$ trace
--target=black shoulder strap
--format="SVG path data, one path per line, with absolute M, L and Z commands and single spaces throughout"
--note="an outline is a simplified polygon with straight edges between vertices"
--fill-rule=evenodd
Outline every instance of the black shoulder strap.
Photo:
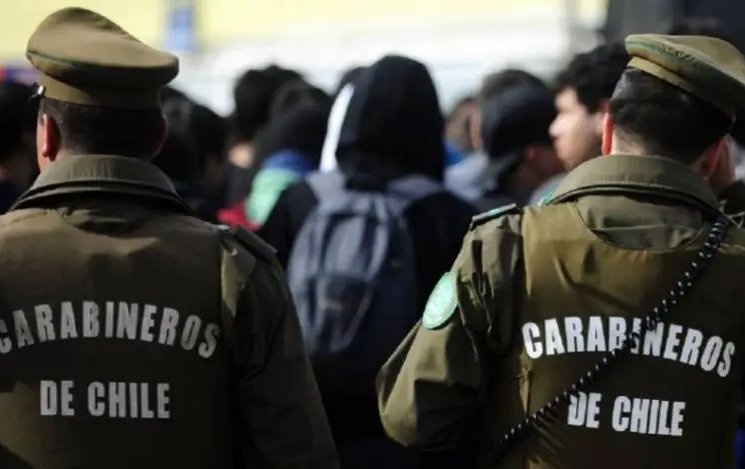
M 611 365 L 630 355 L 631 350 L 642 342 L 646 333 L 656 328 L 663 314 L 669 314 L 671 309 L 679 303 L 702 275 L 721 245 L 731 223 L 728 217 L 721 214 L 710 230 L 707 240 L 688 270 L 684 272 L 682 278 L 674 284 L 666 297 L 643 318 L 640 330 L 627 333 L 620 348 L 611 350 L 598 362 L 561 393 L 550 400 L 542 407 L 509 430 L 487 451 L 481 457 L 483 463 L 493 464 L 502 460 L 509 450 L 525 439 L 530 431 L 544 424 L 547 416 L 555 413 L 567 407 L 573 396 L 587 388 L 608 372 Z

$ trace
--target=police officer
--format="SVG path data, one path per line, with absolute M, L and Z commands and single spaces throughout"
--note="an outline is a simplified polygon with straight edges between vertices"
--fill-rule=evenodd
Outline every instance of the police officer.
M 39 71 L 41 100 L 37 128 L 38 161 L 42 174 L 0 224 L 0 468 L 324 468 L 339 466 L 318 392 L 303 346 L 293 305 L 272 249 L 250 234 L 225 232 L 196 218 L 162 173 L 147 161 L 156 154 L 167 129 L 159 108 L 159 90 L 178 74 L 177 58 L 144 45 L 108 19 L 86 9 L 68 8 L 53 13 L 40 24 L 28 42 L 27 57 Z
M 745 104 L 745 58 L 729 43 L 708 37 L 632 35 L 625 42 L 632 58 L 612 98 L 604 126 L 603 153 L 611 156 L 593 159 L 568 174 L 547 206 L 520 210 L 509 208 L 476 217 L 455 264 L 434 290 L 420 322 L 383 367 L 378 378 L 379 411 L 387 434 L 402 444 L 432 448 L 453 447 L 475 439 L 479 466 L 517 468 L 733 467 L 736 411 L 745 364 L 745 317 L 742 313 L 742 274 L 745 264 L 745 232 L 723 217 L 713 189 L 731 178 L 723 149 L 738 106 Z

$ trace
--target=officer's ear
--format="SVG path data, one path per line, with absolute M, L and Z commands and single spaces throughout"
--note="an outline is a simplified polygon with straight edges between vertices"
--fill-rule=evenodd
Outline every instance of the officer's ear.
M 612 151 L 613 144 L 615 124 L 609 112 L 605 112 L 603 118 L 602 143 L 601 147 L 601 151 L 603 155 L 610 155 Z
M 727 137 L 723 137 L 705 149 L 700 157 L 693 163 L 694 169 L 697 165 L 701 175 L 706 179 L 711 179 L 715 172 L 723 170 L 720 167 L 720 163 L 729 156 L 725 154 L 727 150 Z
M 609 106 L 609 100 L 602 100 L 598 103 L 596 111 L 592 113 L 592 124 L 595 128 L 596 135 L 602 134 L 604 132 L 605 120 L 605 115 L 608 114 Z
M 61 150 L 61 133 L 58 125 L 54 118 L 47 114 L 40 111 L 37 123 L 36 145 L 37 147 L 37 163 L 41 172 L 50 164 L 56 160 Z

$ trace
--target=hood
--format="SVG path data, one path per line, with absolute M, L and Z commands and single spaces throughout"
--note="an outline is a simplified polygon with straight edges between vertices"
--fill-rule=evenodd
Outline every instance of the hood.
M 408 174 L 423 174 L 439 180 L 443 179 L 444 161 L 443 119 L 432 78 L 424 65 L 414 60 L 398 56 L 386 56 L 361 72 L 355 81 L 354 90 L 342 125 L 337 148 L 337 157 L 340 169 L 346 174 L 353 176 L 380 176 L 387 180 Z

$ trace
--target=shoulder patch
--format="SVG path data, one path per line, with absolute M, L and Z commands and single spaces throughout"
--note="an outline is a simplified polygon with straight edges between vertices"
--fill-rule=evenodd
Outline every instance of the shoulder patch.
M 512 213 L 519 213 L 522 209 L 513 203 L 508 205 L 502 206 L 477 215 L 473 217 L 471 222 L 470 229 L 472 230 L 476 227 L 501 216 Z
M 248 231 L 241 227 L 235 228 L 231 228 L 225 225 L 218 225 L 221 232 L 230 234 L 243 246 L 263 261 L 271 263 L 275 260 L 276 251 L 273 247 L 264 241 L 255 234 Z
M 553 198 L 555 191 L 552 190 L 543 196 L 540 200 L 538 204 L 538 206 L 545 206 L 549 204 Z
M 430 295 L 423 314 L 422 323 L 426 329 L 433 330 L 439 328 L 447 322 L 455 312 L 457 308 L 457 301 L 456 280 L 455 275 L 451 272 L 446 272 L 438 282 Z

